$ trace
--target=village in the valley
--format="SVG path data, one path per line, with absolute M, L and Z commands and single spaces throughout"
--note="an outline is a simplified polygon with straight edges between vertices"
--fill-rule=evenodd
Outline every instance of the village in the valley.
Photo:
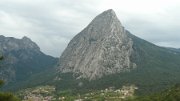
M 62 93 L 56 94 L 55 93 L 55 87 L 51 86 L 43 86 L 24 90 L 18 93 L 18 97 L 19 96 L 23 99 L 25 99 L 22 101 L 97 101 L 101 100 L 112 101 L 116 101 L 116 100 L 120 101 L 127 98 L 132 97 L 133 97 L 134 94 L 136 89 L 139 89 L 136 86 L 132 85 L 128 86 L 123 86 L 123 87 L 119 89 L 115 89 L 114 87 L 110 87 L 103 90 L 94 91 L 87 93 L 83 94 L 69 95 L 63 94 L 63 90 Z

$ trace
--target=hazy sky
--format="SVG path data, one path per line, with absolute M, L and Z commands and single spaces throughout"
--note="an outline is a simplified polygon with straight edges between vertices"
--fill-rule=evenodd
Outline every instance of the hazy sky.
M 41 50 L 47 54 L 54 56 L 59 57 L 62 52 L 72 38 L 90 23 L 93 18 L 102 12 L 108 9 L 113 9 L 116 13 L 121 22 L 125 28 L 135 35 L 161 46 L 180 48 L 180 0 L 0 0 L 0 35 L 9 36 L 19 38 L 27 36 L 37 43 L 40 46 Z

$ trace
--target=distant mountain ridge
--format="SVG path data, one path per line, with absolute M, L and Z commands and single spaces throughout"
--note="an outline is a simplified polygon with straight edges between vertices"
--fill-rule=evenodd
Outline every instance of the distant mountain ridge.
M 180 49 L 174 48 L 169 48 L 168 46 L 168 50 L 169 49 L 176 52 L 180 52 Z
M 2 52 L 7 51 L 18 50 L 22 49 L 26 49 L 30 50 L 37 51 L 37 52 L 41 50 L 40 49 L 37 45 L 37 44 L 32 41 L 31 42 L 31 38 L 30 40 L 29 38 L 25 36 L 21 39 L 17 39 L 13 37 L 6 37 L 2 35 L 0 35 L 1 47 L 1 51 L 4 51 Z
M 4 79 L 7 84 L 12 84 L 16 82 L 20 82 L 25 80 L 32 75 L 39 72 L 44 71 L 44 69 L 53 68 L 57 61 L 57 58 L 55 58 L 51 56 L 46 55 L 40 51 L 40 49 L 37 44 L 27 37 L 23 37 L 22 39 L 18 39 L 11 37 L 7 37 L 0 35 L 0 50 L 3 54 L 4 58 L 2 65 L 4 67 L 0 68 L 0 79 Z

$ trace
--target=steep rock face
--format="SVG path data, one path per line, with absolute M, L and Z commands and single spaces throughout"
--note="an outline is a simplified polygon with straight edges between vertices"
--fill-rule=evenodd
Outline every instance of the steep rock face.
M 121 72 L 125 71 L 129 71 L 132 68 L 136 67 L 136 64 L 131 62 L 131 61 L 130 57 L 133 52 L 133 47 L 132 49 L 133 41 L 127 35 L 125 30 L 116 16 L 115 12 L 114 11 L 110 9 L 97 16 L 85 29 L 74 37 L 70 42 L 60 58 L 59 66 L 60 70 L 60 72 L 65 73 L 71 72 L 72 73 L 78 78 L 87 78 L 91 80 L 94 79 L 102 77 L 103 75 L 107 75 Z
M 7 37 L 0 35 L 0 51 L 4 57 L 4 59 L 1 63 L 0 74 L 0 79 L 3 79 L 6 83 L 19 81 L 17 82 L 19 82 L 24 80 L 28 78 L 29 76 L 44 70 L 44 69 L 51 68 L 56 64 L 57 60 L 58 59 L 47 55 L 46 55 L 40 51 L 40 49 L 37 44 L 32 41 L 29 38 L 25 37 L 21 38 L 23 39 L 18 39 L 11 37 Z

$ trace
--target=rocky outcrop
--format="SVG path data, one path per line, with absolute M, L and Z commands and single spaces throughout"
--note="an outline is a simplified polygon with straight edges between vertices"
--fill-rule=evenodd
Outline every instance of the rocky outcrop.
M 57 62 L 57 58 L 56 58 L 46 55 L 40 51 L 40 49 L 37 44 L 27 37 L 23 37 L 22 39 L 18 39 L 11 37 L 7 37 L 0 35 L 0 54 L 1 52 L 4 57 L 4 59 L 5 60 L 1 61 L 0 75 L 0 79 L 3 79 L 6 83 L 19 81 L 17 82 L 19 82 L 24 80 L 28 78 L 29 76 L 42 71 L 48 68 L 49 68 L 53 67 L 56 63 Z
M 121 24 L 116 15 L 114 11 L 110 9 L 97 16 L 85 29 L 78 34 L 72 39 L 63 53 L 60 58 L 59 64 L 59 68 L 60 72 L 65 73 L 71 72 L 72 73 L 78 78 L 87 78 L 90 80 L 96 79 L 106 75 L 118 73 L 126 71 L 128 71 L 132 68 L 136 67 L 136 64 L 131 62 L 130 56 L 132 55 L 133 50 L 132 45 L 133 47 L 133 42 L 131 38 L 128 37 L 124 28 Z
M 30 40 L 29 38 L 25 36 L 21 39 L 17 39 L 12 37 L 6 37 L 2 35 L 0 35 L 0 47 L 2 52 L 6 51 L 19 50 L 23 49 L 28 50 L 33 50 L 37 52 L 41 50 L 40 49 L 37 45 L 37 44 L 32 41 L 31 42 L 31 38 Z

